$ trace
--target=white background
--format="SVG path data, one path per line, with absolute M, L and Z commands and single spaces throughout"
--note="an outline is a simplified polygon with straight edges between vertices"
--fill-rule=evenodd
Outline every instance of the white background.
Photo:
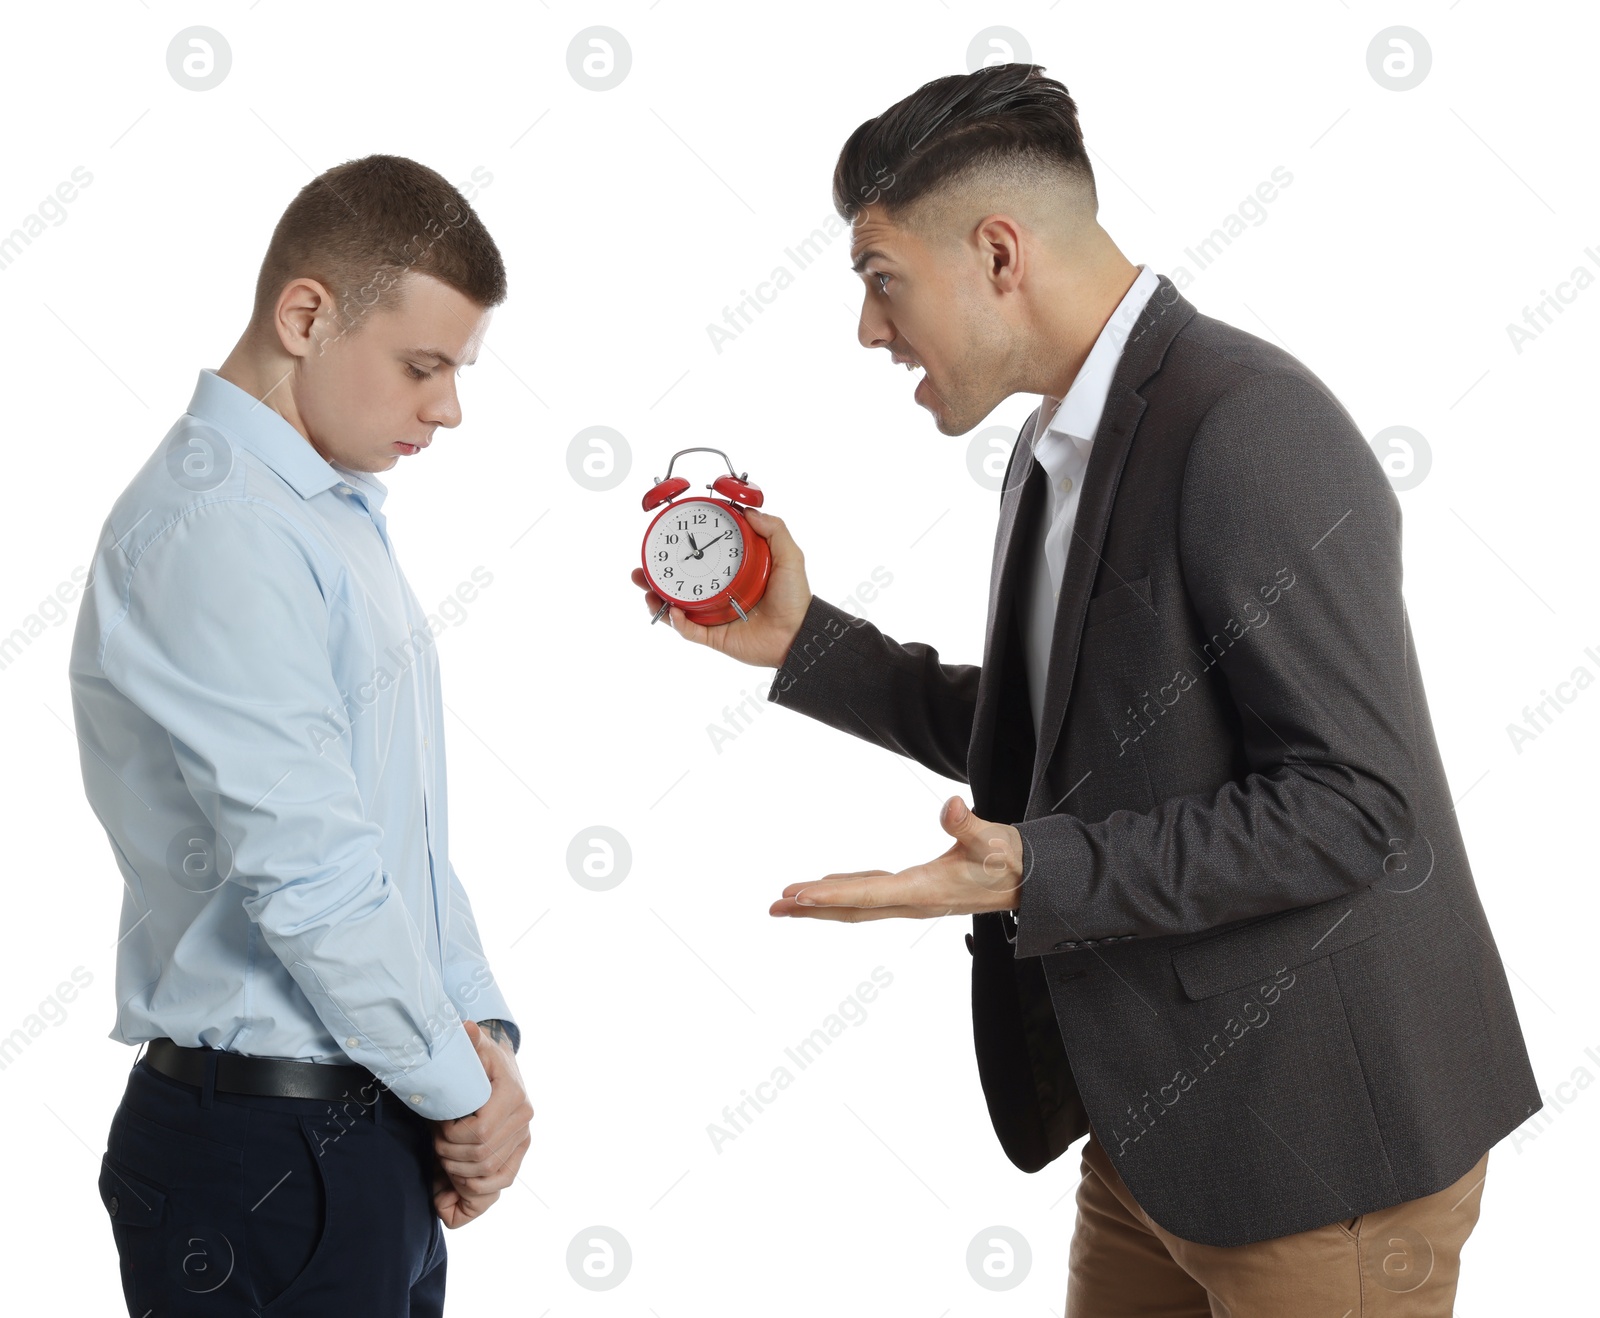
M 651 628 L 629 577 L 645 522 L 638 499 L 677 447 L 715 443 L 758 483 L 803 545 L 814 590 L 957 663 L 979 660 L 997 495 L 969 476 L 966 438 L 943 437 L 910 398 L 914 379 L 855 341 L 860 289 L 840 237 L 720 353 L 706 330 L 830 215 L 830 171 L 847 133 L 929 79 L 967 69 L 969 42 L 989 24 L 1006 23 L 1077 97 L 1109 231 L 1130 258 L 1176 277 L 1197 308 L 1285 346 L 1327 381 L 1369 437 L 1401 424 L 1426 437 L 1432 466 L 1404 493 L 1406 596 L 1450 787 L 1548 1106 L 1491 1155 L 1480 1223 L 1466 1249 L 1459 1314 L 1487 1315 L 1587 1305 L 1600 1050 L 1593 992 L 1595 739 L 1600 691 L 1589 686 L 1520 754 L 1506 728 L 1579 666 L 1600 677 L 1592 390 L 1600 289 L 1588 288 L 1519 353 L 1506 328 L 1579 265 L 1600 273 L 1592 88 L 1598 24 L 1577 6 L 1486 3 L 1122 4 L 513 5 L 118 3 L 9 7 L 0 234 L 19 224 L 81 164 L 94 180 L 0 276 L 7 445 L 0 636 L 27 621 L 87 561 L 110 503 L 243 329 L 261 256 L 282 207 L 317 171 L 375 150 L 412 156 L 459 183 L 488 173 L 473 202 L 506 257 L 511 292 L 462 388 L 465 424 L 389 474 L 388 522 L 417 595 L 431 607 L 482 565 L 494 581 L 441 637 L 456 852 L 492 961 L 525 1032 L 521 1061 L 538 1113 L 524 1173 L 483 1221 L 449 1236 L 451 1311 L 571 1314 L 1035 1314 L 1061 1310 L 1078 1167 L 1077 1149 L 1032 1177 L 1014 1170 L 991 1133 L 972 1054 L 965 919 L 845 925 L 768 918 L 784 884 L 840 870 L 911 865 L 944 850 L 936 811 L 958 784 L 773 705 L 718 751 L 707 729 L 772 678 Z M 22 1028 L 77 966 L 93 983 L 1 1071 L 10 1294 L 84 1313 L 121 1311 L 114 1250 L 94 1178 L 132 1051 L 109 1040 L 120 885 L 107 842 L 83 797 L 65 676 L 76 599 L 1 669 L 7 929 L 0 1035 Z M 719 1153 L 706 1129 L 880 965 L 894 981 L 827 1053 Z M 1021 1286 L 995 1295 L 968 1277 L 967 1243 L 994 1223 L 1023 1232 L 1034 1260 Z M 592 1294 L 568 1275 L 568 1242 L 595 1223 L 627 1237 L 633 1270 L 616 1290 Z M 568 876 L 568 843 L 596 823 L 622 831 L 634 855 L 623 883 L 596 894 Z M 597 494 L 568 475 L 568 442 L 593 424 L 619 429 L 632 453 L 626 480 Z M 168 74 L 167 45 L 192 23 L 215 28 L 232 48 L 229 76 L 199 93 Z M 1433 67 L 1418 87 L 1395 92 L 1368 73 L 1368 43 L 1394 23 L 1424 35 Z M 568 43 L 591 24 L 622 33 L 633 65 L 616 88 L 597 93 L 568 74 Z M 1186 256 L 1281 164 L 1294 180 L 1208 269 Z M 1037 400 L 1018 395 L 985 423 L 1018 427 Z M 872 602 L 845 602 L 877 567 L 893 578 Z

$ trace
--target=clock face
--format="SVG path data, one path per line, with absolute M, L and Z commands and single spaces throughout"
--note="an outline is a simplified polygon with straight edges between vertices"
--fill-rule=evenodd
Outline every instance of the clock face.
M 645 558 L 656 592 L 664 598 L 683 603 L 708 601 L 729 586 L 744 563 L 744 541 L 740 528 L 728 510 L 706 499 L 688 499 L 670 505 L 651 527 L 645 547 Z

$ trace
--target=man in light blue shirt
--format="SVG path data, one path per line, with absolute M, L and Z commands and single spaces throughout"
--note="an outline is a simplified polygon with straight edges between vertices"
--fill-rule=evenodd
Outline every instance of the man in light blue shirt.
M 143 464 L 105 519 L 77 626 L 69 671 L 85 788 L 123 877 L 115 1040 L 153 1043 L 144 1061 L 167 1077 L 139 1101 L 171 1105 L 184 1078 L 194 1082 L 179 1117 L 258 1101 L 288 1116 L 321 1117 L 350 1079 L 370 1081 L 342 1100 L 345 1113 L 425 1126 L 438 1162 L 406 1181 L 423 1187 L 446 1226 L 472 1220 L 513 1180 L 529 1141 L 527 1101 L 513 1057 L 521 1035 L 486 959 L 466 892 L 450 861 L 440 670 L 428 620 L 400 569 L 383 510 L 387 489 L 377 476 L 461 421 L 454 374 L 474 359 L 505 280 L 488 234 L 456 193 L 465 220 L 424 247 L 415 267 L 393 272 L 378 297 L 350 297 L 291 245 L 264 263 L 255 319 L 220 370 L 202 369 L 187 411 Z M 117 1234 L 144 1186 L 165 1196 L 182 1176 L 139 1136 L 179 1124 L 171 1111 L 145 1108 L 113 1127 L 102 1181 L 130 1300 L 170 1311 L 155 1281 L 130 1275 L 130 1252 L 142 1238 Z M 269 1302 L 285 1291 L 326 1295 L 329 1309 L 352 1298 L 320 1278 L 340 1267 L 339 1250 L 311 1235 L 277 1277 L 240 1278 L 242 1306 Z M 415 172 L 449 204 L 440 176 L 397 157 L 370 157 L 329 171 L 327 192 L 372 194 L 360 217 L 388 207 Z M 382 1177 L 352 1164 L 345 1120 L 333 1121 L 313 1140 L 320 1165 L 297 1190 L 346 1174 L 382 1198 Z M 412 1275 L 435 1267 L 442 1301 L 443 1245 L 431 1216 Z M 316 211 L 312 184 L 298 201 L 298 225 L 384 223 Z M 296 1213 L 301 1234 L 339 1198 L 331 1189 Z M 246 1180 L 288 1175 L 277 1164 L 252 1167 L 243 1142 Z M 225 1143 L 229 1132 L 193 1125 L 190 1133 Z M 361 1284 L 362 1311 L 377 1312 L 371 1284 Z

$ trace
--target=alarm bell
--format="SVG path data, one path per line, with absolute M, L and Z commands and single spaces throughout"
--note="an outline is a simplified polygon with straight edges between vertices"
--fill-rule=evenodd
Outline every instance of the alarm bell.
M 650 511 L 669 501 L 690 488 L 690 481 L 682 477 L 670 477 L 664 480 L 657 477 L 655 485 L 643 496 L 642 507 L 644 511 Z

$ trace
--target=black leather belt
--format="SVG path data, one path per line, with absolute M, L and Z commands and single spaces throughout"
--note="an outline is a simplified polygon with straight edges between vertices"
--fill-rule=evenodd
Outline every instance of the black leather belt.
M 351 1099 L 370 1104 L 384 1087 L 368 1069 L 359 1065 L 329 1064 L 247 1056 L 216 1049 L 178 1045 L 168 1037 L 151 1040 L 144 1058 L 154 1069 L 170 1077 L 195 1086 L 203 1086 L 208 1055 L 216 1057 L 215 1091 L 228 1093 L 327 1100 Z

